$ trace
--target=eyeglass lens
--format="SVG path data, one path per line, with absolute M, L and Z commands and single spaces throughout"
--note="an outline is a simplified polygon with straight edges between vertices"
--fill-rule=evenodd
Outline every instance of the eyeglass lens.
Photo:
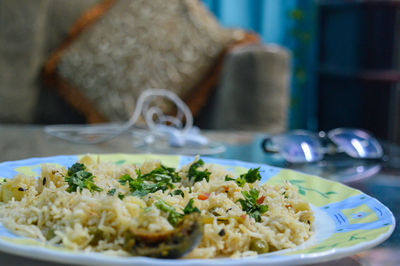
M 369 159 L 377 158 L 381 158 L 383 154 L 382 147 L 376 139 L 366 132 L 358 129 L 342 128 L 331 130 L 328 134 L 329 139 L 337 145 L 341 150 L 345 152 L 350 156 L 354 158 L 371 158 Z
M 275 146 L 278 147 L 279 151 L 284 158 L 289 162 L 296 163 L 313 162 L 321 160 L 323 157 L 323 153 L 321 145 L 319 141 L 315 136 L 308 132 L 304 131 L 293 131 L 293 132 L 286 134 L 273 137 L 272 141 Z

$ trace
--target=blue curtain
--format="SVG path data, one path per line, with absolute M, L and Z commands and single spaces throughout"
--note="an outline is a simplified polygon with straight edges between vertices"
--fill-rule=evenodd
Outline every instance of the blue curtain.
M 227 27 L 237 27 L 257 32 L 262 38 L 263 42 L 279 44 L 291 50 L 293 56 L 291 90 L 290 109 L 289 128 L 306 128 L 312 130 L 316 130 L 317 126 L 316 121 L 316 92 L 314 84 L 314 58 L 316 53 L 315 44 L 315 33 L 316 5 L 314 0 L 203 0 L 204 4 L 214 13 L 219 20 L 221 24 Z

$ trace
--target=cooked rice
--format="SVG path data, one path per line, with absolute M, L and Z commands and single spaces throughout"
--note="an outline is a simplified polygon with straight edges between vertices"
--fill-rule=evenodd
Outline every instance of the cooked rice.
M 207 164 L 198 169 L 208 169 L 211 173 L 209 182 L 203 180 L 187 187 L 187 174 L 190 164 L 181 168 L 178 173 L 182 178 L 182 183 L 174 183 L 175 187 L 164 192 L 160 190 L 143 197 L 129 196 L 119 199 L 117 193 L 129 193 L 129 187 L 117 182 L 124 173 L 136 178 L 138 168 L 143 175 L 160 166 L 160 162 L 148 161 L 139 166 L 133 164 L 117 165 L 111 162 L 102 162 L 86 155 L 80 160 L 95 177 L 94 182 L 104 191 L 91 193 L 88 189 L 70 193 L 65 190 L 69 186 L 64 180 L 68 170 L 63 167 L 43 164 L 40 178 L 19 174 L 0 185 L 0 220 L 4 226 L 16 234 L 59 245 L 72 250 L 91 251 L 123 256 L 131 255 L 122 248 L 125 242 L 124 233 L 131 227 L 145 228 L 150 232 L 164 232 L 174 228 L 167 220 L 167 215 L 152 205 L 158 197 L 174 207 L 180 213 L 190 199 L 194 198 L 194 205 L 200 209 L 202 217 L 211 217 L 204 225 L 203 238 L 198 246 L 184 258 L 244 257 L 258 255 L 249 248 L 253 239 L 261 239 L 268 243 L 270 251 L 295 247 L 311 237 L 312 231 L 313 215 L 308 203 L 298 195 L 295 189 L 288 182 L 282 186 L 259 185 L 258 181 L 252 184 L 247 183 L 241 188 L 233 181 L 225 181 L 225 176 L 234 177 L 234 174 L 217 165 Z M 243 210 L 238 200 L 243 198 L 241 190 L 249 190 L 256 187 L 265 198 L 263 204 L 268 204 L 268 211 L 261 215 L 261 221 L 257 222 Z M 184 193 L 184 199 L 179 195 L 168 195 L 174 189 L 181 189 Z M 102 238 L 95 245 L 91 244 L 92 240 L 100 230 Z M 206 193 L 210 194 L 207 200 L 199 200 L 198 196 Z M 112 196 L 106 194 L 111 188 L 116 188 L 116 193 Z M 221 223 L 221 216 L 226 220 Z M 224 234 L 220 233 L 223 228 Z

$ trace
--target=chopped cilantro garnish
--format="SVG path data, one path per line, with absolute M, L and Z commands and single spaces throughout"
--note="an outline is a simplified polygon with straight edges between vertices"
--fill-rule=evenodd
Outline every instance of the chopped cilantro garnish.
M 243 179 L 241 175 L 240 177 L 235 180 L 235 181 L 239 187 L 243 187 L 245 185 L 246 181 L 244 178 Z
M 115 194 L 116 190 L 116 188 L 114 188 L 110 190 L 107 192 L 107 195 L 112 196 Z
M 133 181 L 132 177 L 130 175 L 126 174 L 122 176 L 121 176 L 118 181 L 121 185 L 125 185 L 127 181 L 128 183 L 129 181 L 129 185 L 130 187 L 130 182 Z
M 237 180 L 226 175 L 225 177 L 225 181 L 235 181 Z
M 239 187 L 243 187 L 247 181 L 247 183 L 253 183 L 258 180 L 261 180 L 261 176 L 259 172 L 259 168 L 251 168 L 253 169 L 249 169 L 247 173 L 241 175 L 236 179 L 231 178 L 227 176 L 225 177 L 225 181 L 235 181 Z
M 174 196 L 174 195 L 178 195 L 182 196 L 183 199 L 184 195 L 184 192 L 182 191 L 183 190 L 177 189 L 175 190 L 170 193 L 169 194 L 169 195 Z
M 68 170 L 68 176 L 70 176 L 80 171 L 82 171 L 86 169 L 85 165 L 81 163 L 76 163 L 72 165 Z
M 207 182 L 209 182 L 209 177 L 211 173 L 207 169 L 203 171 L 200 171 L 196 169 L 204 165 L 204 161 L 203 161 L 200 159 L 192 164 L 189 169 L 188 173 L 187 177 L 188 176 L 189 181 L 198 182 L 204 180 L 202 179 L 206 179 Z
M 68 170 L 68 174 L 65 178 L 65 182 L 69 183 L 69 187 L 65 190 L 70 193 L 72 192 L 76 192 L 78 188 L 82 191 L 85 188 L 89 190 L 90 192 L 97 191 L 102 191 L 101 187 L 96 186 L 93 180 L 94 178 L 93 174 L 84 170 L 87 168 L 82 164 L 80 163 L 75 163 L 75 164 L 71 166 Z
M 162 211 L 163 211 L 169 214 L 168 215 L 167 219 L 172 226 L 173 224 L 174 228 L 179 222 L 181 218 L 183 218 L 184 215 L 177 212 L 174 207 L 170 205 L 161 199 L 155 203 L 155 206 Z
M 166 167 L 162 165 L 161 166 L 162 168 L 169 173 L 172 179 L 172 180 L 174 183 L 182 181 L 181 180 L 181 178 L 175 170 L 174 168 Z
M 132 193 L 130 194 L 133 196 L 143 197 L 150 193 L 153 193 L 159 190 L 165 191 L 166 190 L 170 188 L 174 188 L 173 184 L 169 182 L 169 178 L 168 180 L 162 179 L 157 183 L 146 183 L 143 177 L 140 172 L 139 170 L 138 172 L 138 176 L 134 179 L 130 176 L 126 174 L 121 177 L 118 182 L 124 186 L 127 182 Z
M 193 206 L 194 200 L 190 199 L 188 203 L 183 210 L 183 214 L 180 213 L 176 211 L 174 207 L 170 205 L 161 199 L 155 203 L 155 206 L 162 211 L 166 212 L 168 215 L 167 219 L 172 226 L 176 227 L 180 221 L 184 216 L 195 212 L 200 213 L 200 210 L 196 207 Z
M 124 194 L 118 193 L 118 198 L 121 200 L 123 200 L 125 196 Z
M 258 180 L 261 180 L 261 176 L 259 172 L 259 169 L 261 168 L 250 168 L 246 174 L 244 174 L 240 175 L 240 178 L 244 179 L 248 183 L 253 183 Z
M 242 191 L 242 195 L 244 196 L 244 199 L 240 199 L 238 200 L 240 203 L 242 207 L 243 211 L 245 211 L 258 222 L 261 222 L 261 216 L 259 215 L 265 213 L 268 209 L 268 205 L 258 205 L 257 200 L 259 195 L 259 191 L 255 189 L 251 189 L 250 191 Z
M 147 181 L 158 182 L 172 183 L 173 182 L 175 183 L 180 181 L 181 179 L 178 174 L 175 170 L 174 168 L 169 168 L 162 165 L 161 166 L 155 169 L 148 173 L 141 176 L 142 178 L 143 179 Z
M 199 213 L 200 213 L 200 211 L 197 207 L 193 207 L 194 200 L 192 199 L 190 199 L 188 203 L 183 210 L 183 211 L 185 215 L 196 212 Z
M 243 187 L 245 183 L 245 179 L 244 179 L 240 177 L 236 179 L 232 178 L 228 177 L 230 176 L 225 176 L 225 181 L 235 181 L 236 183 L 239 187 Z

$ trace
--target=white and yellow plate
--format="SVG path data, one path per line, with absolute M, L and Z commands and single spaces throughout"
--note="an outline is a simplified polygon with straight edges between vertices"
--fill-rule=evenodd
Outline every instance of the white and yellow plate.
M 205 162 L 222 165 L 229 170 L 240 174 L 251 168 L 259 167 L 263 182 L 271 184 L 281 184 L 286 181 L 297 187 L 299 194 L 310 203 L 315 214 L 315 235 L 304 244 L 293 249 L 288 249 L 248 258 L 236 259 L 225 258 L 201 260 L 167 260 L 142 257 L 122 257 L 110 256 L 97 253 L 74 252 L 42 243 L 36 240 L 14 235 L 0 224 L 0 250 L 4 252 L 37 259 L 70 264 L 99 265 L 238 265 L 296 265 L 320 262 L 345 257 L 377 245 L 389 237 L 395 228 L 395 220 L 390 210 L 377 200 L 359 191 L 339 183 L 289 170 L 261 164 L 256 164 L 239 161 L 202 157 Z M 0 163 L 0 177 L 11 178 L 18 172 L 38 177 L 42 163 L 52 163 L 69 167 L 79 159 L 81 155 L 71 155 L 40 158 L 34 158 L 16 161 Z M 167 166 L 178 168 L 193 161 L 193 157 L 173 155 L 123 154 L 105 154 L 99 155 L 101 160 L 111 161 L 116 164 L 135 163 L 141 164 L 147 159 L 158 159 Z

